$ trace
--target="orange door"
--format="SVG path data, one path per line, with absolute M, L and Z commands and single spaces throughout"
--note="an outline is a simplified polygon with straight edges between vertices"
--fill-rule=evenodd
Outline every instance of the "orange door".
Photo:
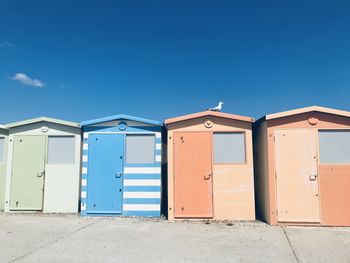
M 182 133 L 174 133 L 174 205 L 175 209 L 174 213 L 176 218 L 209 218 L 213 217 L 212 198 L 212 167 L 211 134 L 207 132 L 186 132 Z
M 317 145 L 316 141 L 317 135 L 317 130 L 277 130 L 275 133 L 275 160 L 277 187 L 277 196 L 278 222 L 312 222 L 316 223 L 320 221 L 318 187 L 317 158 Z

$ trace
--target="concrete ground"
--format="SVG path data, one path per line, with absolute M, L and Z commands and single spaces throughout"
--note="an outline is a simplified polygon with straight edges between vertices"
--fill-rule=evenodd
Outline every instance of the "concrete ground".
M 350 262 L 350 228 L 284 227 L 272 227 L 260 222 L 218 223 L 205 224 L 204 222 L 169 222 L 159 219 L 117 218 L 82 218 L 74 215 L 0 214 L 0 262 L 149 262 L 319 262 Z

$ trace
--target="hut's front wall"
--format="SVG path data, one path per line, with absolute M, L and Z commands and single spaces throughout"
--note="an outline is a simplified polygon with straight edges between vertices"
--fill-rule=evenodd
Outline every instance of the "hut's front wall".
M 213 174 L 212 178 L 213 192 L 213 219 L 218 220 L 255 220 L 254 193 L 253 163 L 252 142 L 252 134 L 251 123 L 226 119 L 217 117 L 202 117 L 200 118 L 192 119 L 168 125 L 168 216 L 169 220 L 175 219 L 174 212 L 174 148 L 173 143 L 174 133 L 179 132 L 244 132 L 245 136 L 245 140 L 246 164 L 216 164 L 213 162 L 212 166 Z M 210 128 L 205 127 L 204 122 L 209 119 L 213 122 L 213 126 Z
M 0 158 L 1 156 L 0 163 L 0 211 L 4 210 L 5 200 L 5 188 L 7 160 L 7 152 L 8 136 L 8 132 L 9 131 L 0 129 L 0 152 Z
M 92 135 L 115 134 L 121 134 L 123 137 L 123 143 L 126 144 L 126 136 L 131 135 L 154 135 L 155 141 L 154 146 L 155 162 L 148 164 L 128 164 L 123 160 L 122 191 L 122 201 L 121 199 L 122 208 L 121 213 L 115 213 L 124 216 L 136 216 L 159 217 L 161 213 L 161 174 L 162 152 L 162 127 L 124 120 L 127 125 L 126 130 L 121 130 L 118 125 L 121 121 L 115 121 L 87 126 L 83 128 L 83 148 L 82 169 L 81 192 L 81 215 L 112 215 L 108 211 L 102 212 L 97 212 L 89 211 L 89 198 L 89 193 L 88 189 L 89 181 L 89 176 L 92 176 L 89 170 L 89 161 L 91 161 L 91 148 L 89 145 L 89 139 Z M 123 159 L 125 160 L 126 150 L 126 146 L 124 146 L 124 155 Z M 100 198 L 105 198 L 101 196 Z
M 10 129 L 8 149 L 8 163 L 6 179 L 6 200 L 5 211 L 10 211 L 11 180 L 13 165 L 13 160 L 14 138 L 17 136 L 26 136 L 30 135 L 35 136 L 45 136 L 45 168 L 43 192 L 43 207 L 42 211 L 45 213 L 77 213 L 79 205 L 80 157 L 81 159 L 81 130 L 78 128 L 47 122 L 40 122 L 17 127 Z M 49 145 L 48 138 L 57 136 L 72 137 L 74 141 L 74 161 L 69 163 L 55 164 L 48 162 L 48 143 Z
M 323 164 L 319 162 L 320 152 L 317 146 L 319 203 L 320 211 L 320 225 L 345 226 L 350 224 L 350 194 L 349 190 L 350 186 L 350 164 Z M 269 202 L 270 210 L 270 219 L 267 221 L 272 224 L 278 224 L 277 207 L 276 199 L 277 193 L 275 171 L 275 147 L 274 136 L 276 130 L 291 129 L 307 129 L 316 130 L 316 135 L 321 130 L 350 130 L 350 119 L 345 117 L 317 112 L 310 112 L 291 116 L 274 119 L 267 121 L 268 141 L 269 188 L 269 192 L 270 198 Z M 305 224 L 305 222 L 292 222 L 295 224 Z M 318 138 L 316 138 L 318 146 Z

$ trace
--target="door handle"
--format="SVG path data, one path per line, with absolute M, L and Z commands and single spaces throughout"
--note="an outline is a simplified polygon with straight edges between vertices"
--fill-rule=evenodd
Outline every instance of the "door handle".
M 312 174 L 314 175 L 310 175 L 309 178 L 310 181 L 315 181 L 317 177 L 317 174 Z
M 120 178 L 122 175 L 121 171 L 120 173 L 117 173 L 115 174 L 115 178 Z
M 37 177 L 43 177 L 43 176 L 45 173 L 45 171 L 41 171 L 43 172 L 37 172 Z
M 211 176 L 211 173 L 206 174 L 208 175 L 204 175 L 204 178 L 205 180 L 209 180 Z

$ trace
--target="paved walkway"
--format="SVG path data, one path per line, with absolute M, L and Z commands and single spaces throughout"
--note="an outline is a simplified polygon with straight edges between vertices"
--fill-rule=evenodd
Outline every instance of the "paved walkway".
M 129 218 L 83 218 L 73 215 L 43 215 L 21 214 L 12 215 L 0 214 L 0 262 L 149 262 L 319 262 L 350 262 L 350 228 L 340 228 L 272 227 L 260 222 L 228 223 L 215 223 L 207 224 L 200 222 L 168 222 L 164 220 Z

